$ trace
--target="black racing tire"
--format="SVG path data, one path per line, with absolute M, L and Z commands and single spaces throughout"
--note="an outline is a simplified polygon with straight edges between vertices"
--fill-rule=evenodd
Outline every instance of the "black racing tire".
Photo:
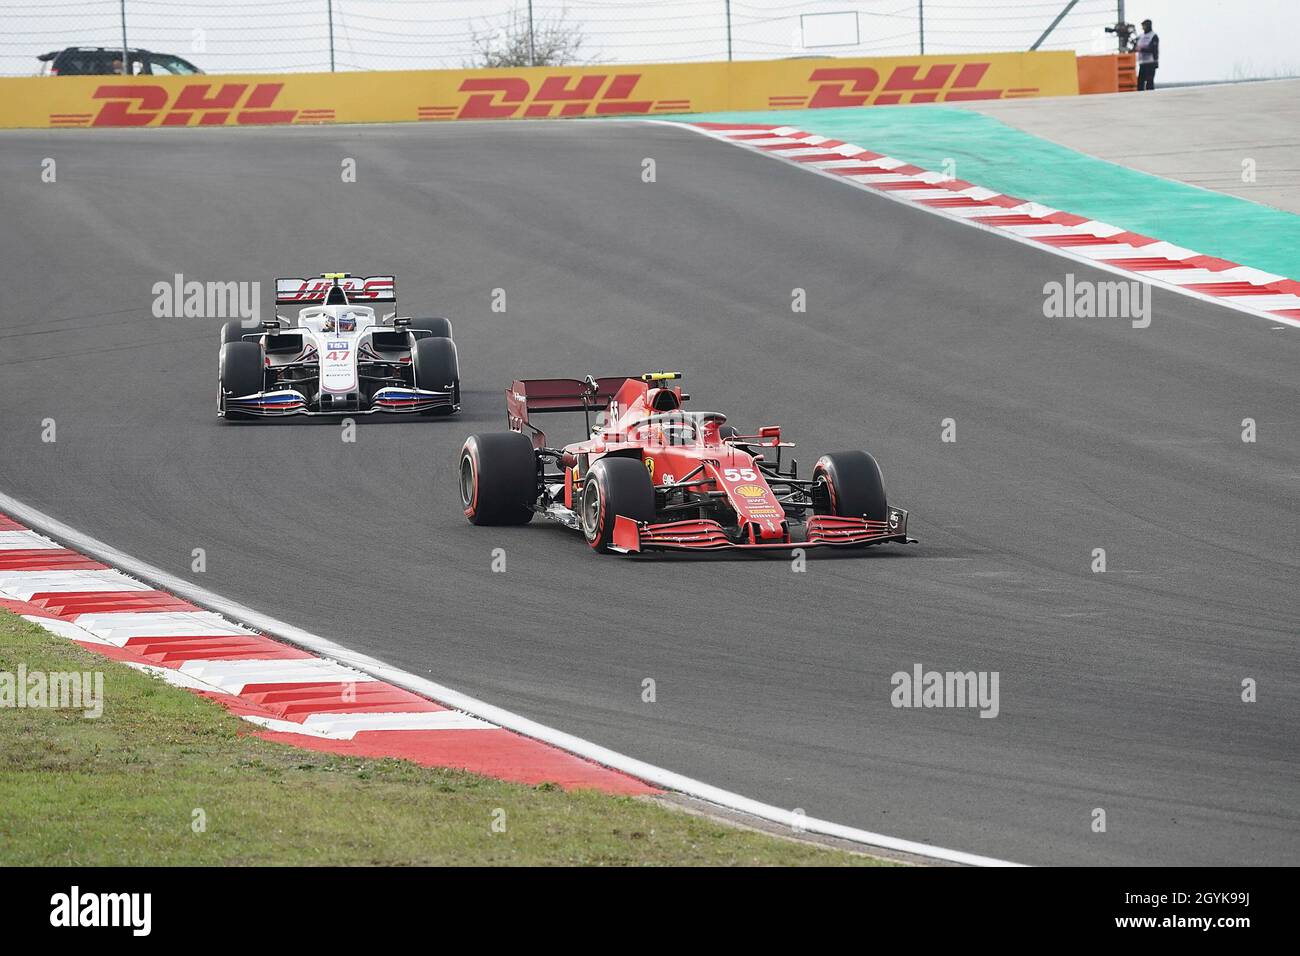
M 476 525 L 523 525 L 531 520 L 539 493 L 538 461 L 530 439 L 517 431 L 472 435 L 466 440 L 459 457 L 459 484 L 464 513 L 469 521 Z
M 262 329 L 259 323 L 249 327 L 244 326 L 242 320 L 233 320 L 225 323 L 221 331 L 221 345 L 229 343 L 242 341 L 242 336 L 246 334 L 262 334 Z M 255 344 L 257 340 L 249 340 Z
M 725 441 L 740 435 L 740 431 L 735 426 L 728 424 L 722 424 L 719 429 L 719 435 L 721 440 Z
M 866 452 L 854 450 L 823 455 L 814 466 L 813 478 L 825 478 L 827 491 L 827 507 L 818 507 L 817 512 L 846 517 L 865 517 L 874 521 L 884 521 L 887 517 L 887 502 L 880 468 L 873 456 Z
M 410 319 L 408 328 L 428 331 L 431 335 L 422 338 L 439 337 L 453 339 L 453 330 L 452 323 L 447 318 L 439 317 L 419 317 Z
M 655 518 L 655 498 L 653 482 L 643 462 L 639 458 L 607 457 L 598 460 L 592 465 L 584 481 L 579 508 L 580 524 L 589 544 L 595 551 L 607 551 L 613 542 L 615 519 L 620 515 L 639 522 L 653 522 Z
M 412 352 L 415 387 L 435 391 L 452 390 L 455 406 L 460 404 L 460 386 L 457 349 L 453 339 L 440 337 L 426 337 L 416 341 Z M 455 407 L 443 407 L 433 410 L 430 414 L 448 414 L 453 411 Z
M 225 411 L 224 402 L 226 396 L 241 396 L 264 391 L 264 366 L 261 346 L 254 342 L 227 342 L 221 346 L 219 362 L 219 388 L 223 413 L 229 418 L 249 417 L 236 412 Z

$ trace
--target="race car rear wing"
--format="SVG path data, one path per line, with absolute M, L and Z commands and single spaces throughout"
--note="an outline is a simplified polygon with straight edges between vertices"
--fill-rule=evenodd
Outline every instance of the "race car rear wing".
M 275 306 L 290 305 L 307 306 L 326 303 L 330 290 L 336 286 L 342 289 L 349 303 L 363 304 L 396 303 L 395 277 L 390 275 L 364 277 L 354 276 L 344 273 L 328 273 L 314 278 L 277 278 Z
M 629 376 L 589 378 L 585 381 L 574 379 L 550 379 L 516 380 L 507 392 L 507 404 L 513 414 L 516 406 L 519 410 L 519 417 L 526 420 L 529 412 L 576 412 L 605 404 L 617 393 Z
M 590 428 L 589 414 L 593 409 L 599 410 L 613 398 L 630 376 L 619 376 L 595 378 L 588 376 L 586 380 L 570 379 L 545 379 L 517 380 L 505 391 L 509 426 L 513 431 L 521 431 L 526 427 L 533 433 L 534 447 L 541 447 L 545 440 L 543 433 L 529 423 L 531 413 L 582 412 L 588 415 L 588 428 Z
M 508 423 L 511 430 L 522 432 L 526 427 L 531 433 L 534 447 L 540 449 L 545 445 L 545 435 L 540 429 L 530 424 L 530 413 L 571 412 L 583 412 L 586 419 L 587 431 L 591 430 L 591 411 L 601 411 L 631 383 L 638 383 L 642 390 L 650 386 L 658 387 L 681 378 L 681 372 L 652 372 L 636 376 L 587 377 L 583 380 L 571 379 L 546 379 L 516 380 L 506 392 Z M 674 387 L 679 402 L 690 399 L 678 387 Z

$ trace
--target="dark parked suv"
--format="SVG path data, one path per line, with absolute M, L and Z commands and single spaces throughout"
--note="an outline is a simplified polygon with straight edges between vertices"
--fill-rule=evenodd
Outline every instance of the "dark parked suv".
M 41 75 L 115 75 L 123 73 L 122 65 L 123 53 L 122 48 L 94 47 L 71 47 L 38 56 L 42 64 Z M 128 50 L 130 58 L 129 75 L 188 75 L 202 73 L 200 69 L 188 61 L 174 55 L 132 48 Z

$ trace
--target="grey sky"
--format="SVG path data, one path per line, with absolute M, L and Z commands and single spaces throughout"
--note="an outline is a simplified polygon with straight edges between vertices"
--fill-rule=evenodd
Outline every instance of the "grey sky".
M 129 43 L 184 56 L 210 72 L 263 72 L 329 69 L 327 0 L 126 0 Z M 1127 20 L 1153 19 L 1162 42 L 1161 81 L 1299 75 L 1300 2 L 1296 0 L 1126 0 Z M 338 69 L 409 69 L 461 67 L 473 59 L 473 37 L 501 30 L 525 0 L 334 0 L 335 56 Z M 918 0 L 805 0 L 731 0 L 732 44 L 736 59 L 773 58 L 811 54 L 844 56 L 916 53 L 919 47 Z M 625 0 L 533 0 L 538 21 L 558 18 L 583 29 L 585 57 L 598 62 L 679 62 L 726 58 L 725 0 L 666 0 L 648 3 Z M 27 75 L 37 71 L 36 54 L 74 44 L 111 45 L 120 44 L 119 0 L 0 0 L 0 74 Z M 1026 49 L 1066 4 L 1064 0 L 924 0 L 926 53 Z M 1109 53 L 1115 42 L 1102 28 L 1116 19 L 1116 0 L 1081 0 L 1043 48 Z

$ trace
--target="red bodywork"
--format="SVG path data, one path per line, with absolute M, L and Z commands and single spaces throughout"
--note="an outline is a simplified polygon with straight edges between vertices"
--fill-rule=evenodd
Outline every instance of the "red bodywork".
M 804 533 L 793 537 L 786 505 L 797 509 L 797 503 L 773 490 L 772 481 L 783 487 L 792 474 L 779 474 L 780 449 L 794 446 L 781 440 L 780 426 L 765 426 L 757 436 L 721 436 L 725 416 L 685 410 L 681 386 L 657 383 L 677 377 L 674 373 L 657 373 L 639 378 L 517 380 L 505 394 L 511 430 L 530 433 L 535 449 L 554 453 L 563 470 L 563 493 L 555 501 L 571 512 L 576 511 L 586 472 L 597 459 L 607 456 L 636 457 L 647 467 L 659 502 L 684 494 L 724 497 L 736 521 L 727 526 L 711 517 L 689 516 L 681 520 L 638 522 L 620 515 L 615 519 L 613 549 L 630 553 L 652 549 L 716 550 L 721 549 L 785 549 L 829 545 L 848 546 L 907 540 L 905 511 L 890 507 L 884 521 L 819 513 L 795 522 Z M 544 433 L 530 422 L 531 412 L 599 412 L 589 439 L 548 450 Z M 768 462 L 766 449 L 776 450 L 776 473 Z

